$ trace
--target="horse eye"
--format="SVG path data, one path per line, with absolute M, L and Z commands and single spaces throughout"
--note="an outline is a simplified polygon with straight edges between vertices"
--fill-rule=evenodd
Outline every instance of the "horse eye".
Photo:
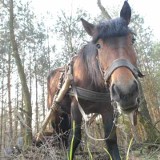
M 132 44 L 134 44 L 136 40 L 136 38 L 134 36 L 132 39 Z
M 100 44 L 96 44 L 96 48 L 99 49 L 101 48 Z

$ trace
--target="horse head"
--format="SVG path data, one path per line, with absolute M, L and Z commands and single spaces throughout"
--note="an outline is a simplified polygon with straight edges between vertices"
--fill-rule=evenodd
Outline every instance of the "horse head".
M 120 107 L 122 111 L 129 112 L 133 111 L 137 109 L 139 105 L 139 84 L 137 78 L 143 76 L 139 70 L 138 70 L 136 62 L 137 60 L 136 52 L 133 45 L 134 39 L 134 35 L 132 31 L 128 26 L 130 22 L 131 16 L 131 9 L 127 1 L 125 1 L 122 8 L 120 12 L 120 17 L 113 19 L 101 22 L 97 25 L 92 24 L 83 19 L 81 19 L 83 25 L 86 31 L 92 38 L 92 42 L 97 48 L 97 57 L 100 67 L 102 71 L 105 82 L 109 88 L 111 97 L 111 101 L 116 103 Z

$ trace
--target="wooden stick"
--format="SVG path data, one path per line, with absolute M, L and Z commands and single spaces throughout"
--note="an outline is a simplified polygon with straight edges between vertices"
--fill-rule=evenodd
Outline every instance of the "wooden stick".
M 53 101 L 53 103 L 45 118 L 43 122 L 40 130 L 37 134 L 36 137 L 36 141 L 42 140 L 43 135 L 43 131 L 46 129 L 47 123 L 48 125 L 50 118 L 51 120 L 51 117 L 55 118 L 54 114 L 57 109 L 56 103 L 61 102 L 63 99 L 65 95 L 68 90 L 72 80 L 73 80 L 73 78 L 72 74 L 67 74 L 66 79 L 60 91 L 55 100 L 55 104 Z

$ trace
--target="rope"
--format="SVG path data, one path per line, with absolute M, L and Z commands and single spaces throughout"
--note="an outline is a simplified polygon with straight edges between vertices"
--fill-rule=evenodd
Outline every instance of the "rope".
M 87 117 L 87 116 L 84 111 L 79 102 L 78 97 L 77 90 L 75 89 L 77 89 L 73 81 L 72 86 L 72 87 L 75 99 L 77 100 L 79 110 L 82 115 L 83 119 L 84 119 L 84 123 L 85 129 L 86 134 L 90 139 L 98 141 L 102 141 L 107 140 L 111 138 L 113 132 L 116 125 L 118 114 L 117 106 L 115 106 L 116 104 L 114 106 L 114 118 L 112 127 L 108 136 L 109 137 L 103 138 L 95 138 L 89 134 L 87 123 L 88 118 Z

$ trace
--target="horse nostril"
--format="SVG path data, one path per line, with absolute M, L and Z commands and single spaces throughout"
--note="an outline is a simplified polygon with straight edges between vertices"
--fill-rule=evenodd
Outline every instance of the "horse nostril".
M 130 89 L 130 93 L 134 94 L 132 95 L 137 95 L 139 88 L 137 81 L 134 81 L 133 84 Z
M 140 105 L 140 97 L 139 97 L 136 99 L 138 105 L 139 103 Z
M 112 84 L 111 89 L 111 100 L 118 101 L 119 101 L 120 98 L 119 91 L 118 87 L 114 84 Z
M 111 95 L 111 100 L 118 101 L 116 102 L 125 101 L 130 101 L 130 99 L 134 99 L 138 97 L 138 93 L 139 87 L 137 82 L 136 81 L 132 81 L 132 83 L 127 85 L 126 83 L 126 85 L 122 84 L 123 85 L 112 84 L 110 91 Z

